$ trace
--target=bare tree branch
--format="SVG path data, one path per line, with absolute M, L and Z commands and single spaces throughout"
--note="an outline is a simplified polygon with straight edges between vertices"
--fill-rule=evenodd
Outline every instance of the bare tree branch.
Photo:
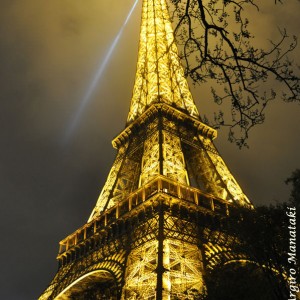
M 251 128 L 264 122 L 265 117 L 264 112 L 268 103 L 277 97 L 277 91 L 271 87 L 274 82 L 280 83 L 281 97 L 285 102 L 300 102 L 300 87 L 299 76 L 295 73 L 296 69 L 293 62 L 289 59 L 289 54 L 297 47 L 297 38 L 288 36 L 286 30 L 279 30 L 279 39 L 275 42 L 270 41 L 268 50 L 255 45 L 254 37 L 249 31 L 249 20 L 244 16 L 250 8 L 259 11 L 259 7 L 251 0 L 201 0 L 170 0 L 172 7 L 172 19 L 176 25 L 174 29 L 176 40 L 182 48 L 181 56 L 185 63 L 186 73 L 195 83 L 203 83 L 213 80 L 215 83 L 211 89 L 214 101 L 218 104 L 230 103 L 231 109 L 230 119 L 221 111 L 215 114 L 214 120 L 210 122 L 214 127 L 225 126 L 229 127 L 229 140 L 236 143 L 240 147 L 245 146 Z

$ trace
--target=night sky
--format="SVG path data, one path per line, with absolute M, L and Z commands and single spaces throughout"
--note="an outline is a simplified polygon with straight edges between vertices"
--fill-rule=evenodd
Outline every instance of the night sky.
M 101 79 L 71 133 L 69 129 L 91 82 L 115 37 L 118 33 L 134 1 L 130 0 L 57 0 L 45 1 L 23 0 L 0 0 L 0 96 L 1 100 L 0 119 L 0 146 L 1 246 L 0 299 L 15 300 L 36 300 L 53 278 L 57 268 L 56 257 L 59 241 L 85 223 L 89 216 L 101 190 L 114 158 L 115 154 L 110 141 L 124 128 L 132 92 L 137 55 L 141 2 L 137 7 L 126 27 Z M 252 131 L 249 141 L 250 149 L 239 150 L 236 146 L 228 143 L 225 130 L 220 130 L 216 144 L 226 163 L 254 205 L 274 203 L 288 199 L 289 189 L 283 182 L 300 164 L 299 154 L 300 150 L 300 106 L 296 104 L 287 104 L 278 99 L 267 108 L 266 122 Z M 256 16 L 254 29 L 259 35 L 256 40 L 264 44 L 265 38 L 274 39 L 277 35 L 277 25 L 284 24 L 291 34 L 298 34 L 300 26 L 299 10 L 300 2 L 296 0 L 285 1 L 284 5 L 275 6 L 273 0 L 265 0 L 260 15 Z M 192 92 L 200 112 L 209 114 L 215 107 L 210 104 L 209 88 L 198 86 Z M 295 60 L 299 65 L 300 47 L 294 54 Z

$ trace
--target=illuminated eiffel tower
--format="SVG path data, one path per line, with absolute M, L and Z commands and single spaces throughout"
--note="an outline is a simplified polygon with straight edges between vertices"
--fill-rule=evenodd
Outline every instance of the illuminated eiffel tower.
M 202 122 L 192 97 L 179 59 L 165 0 L 143 0 L 142 19 L 138 59 L 135 83 L 128 117 L 125 129 L 111 142 L 118 151 L 109 175 L 93 211 L 87 223 L 61 241 L 58 257 L 59 268 L 55 277 L 39 299 L 178 299 L 195 299 L 206 291 L 203 276 L 206 270 L 212 269 L 226 259 L 233 259 L 234 255 L 230 250 L 229 243 L 230 237 L 211 229 L 213 221 L 217 218 L 229 218 L 233 207 L 253 207 L 244 194 L 217 151 L 212 141 L 216 136 L 216 131 Z

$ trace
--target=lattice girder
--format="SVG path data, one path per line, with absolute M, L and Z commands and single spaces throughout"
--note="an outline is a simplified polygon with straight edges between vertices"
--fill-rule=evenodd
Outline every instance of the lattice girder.
M 169 17 L 165 0 L 144 0 L 142 11 L 142 19 L 139 50 L 136 76 L 130 108 L 127 121 L 130 123 L 140 116 L 151 104 L 159 102 L 166 103 L 185 111 L 190 115 L 198 119 L 199 115 L 188 86 L 178 55 L 178 51 L 174 41 L 172 26 Z
M 162 190 L 157 193 L 150 193 L 149 198 L 145 198 L 143 202 L 135 206 L 130 202 L 131 211 L 126 212 L 122 215 L 116 211 L 116 220 L 111 220 L 106 224 L 97 219 L 86 229 L 86 237 L 59 255 L 60 268 L 52 283 L 40 299 L 53 299 L 59 294 L 72 289 L 68 289 L 77 279 L 93 271 L 108 270 L 116 279 L 115 283 L 119 291 L 123 290 L 123 296 L 126 290 L 132 297 L 137 296 L 141 289 L 153 293 L 153 278 L 159 276 L 151 271 L 158 268 L 158 258 L 153 256 L 159 252 L 157 249 L 159 241 L 163 241 L 163 247 L 161 253 L 169 252 L 167 256 L 163 255 L 163 265 L 166 270 L 162 272 L 164 290 L 163 297 L 158 299 L 170 299 L 170 296 L 183 297 L 188 290 L 200 294 L 206 289 L 202 279 L 203 268 L 210 269 L 233 258 L 230 254 L 230 245 L 234 241 L 232 237 L 220 233 L 220 221 L 227 216 L 226 211 L 220 214 L 209 209 L 204 209 L 197 205 L 198 200 L 193 204 L 180 198 L 183 191 L 177 189 L 178 193 L 177 197 L 167 194 Z M 162 211 L 163 217 L 163 240 L 159 239 L 159 230 L 161 222 L 160 215 Z M 142 259 L 144 265 L 141 270 L 135 263 L 137 256 L 146 257 Z M 216 255 L 208 255 L 205 244 L 215 251 Z M 88 236 L 89 228 L 94 228 L 94 234 L 92 231 Z M 158 187 L 163 188 L 164 183 L 158 183 Z M 138 279 L 143 275 L 142 285 Z M 151 245 L 155 244 L 155 252 Z M 74 241 L 74 235 L 69 238 Z
M 202 267 L 201 253 L 195 245 L 189 244 L 176 240 L 164 240 L 164 266 L 166 270 L 163 276 L 164 288 L 163 294 L 163 299 L 171 299 L 175 296 L 179 299 L 186 296 L 187 291 L 192 290 L 197 290 L 199 295 L 203 292 L 204 286 L 202 275 Z M 157 240 L 152 240 L 133 250 L 129 256 L 126 274 L 126 281 L 123 290 L 123 295 L 122 299 L 155 299 L 156 279 L 157 258 L 158 244 Z
M 243 258 L 241 254 L 233 255 L 231 246 L 235 242 L 233 237 L 222 232 L 222 220 L 229 217 L 234 207 L 253 207 L 230 172 L 213 144 L 213 140 L 216 136 L 216 130 L 201 122 L 197 109 L 193 100 L 179 59 L 165 0 L 143 0 L 142 19 L 139 51 L 135 83 L 126 127 L 113 141 L 113 145 L 117 150 L 117 155 L 94 209 L 87 223 L 60 242 L 60 248 L 58 256 L 59 271 L 39 300 L 90 299 L 84 293 L 96 294 L 99 299 L 103 299 L 102 295 L 97 295 L 97 283 L 106 288 L 112 300 L 154 299 L 159 300 L 182 299 L 195 299 L 205 292 L 203 273 L 226 261 Z M 115 289 L 116 295 L 108 289 Z M 90 281 L 97 281 L 95 286 Z M 90 291 L 88 284 L 92 284 Z
M 114 255 L 108 256 L 104 259 L 99 259 L 98 255 L 101 256 L 97 251 L 94 251 L 90 254 L 59 269 L 51 284 L 39 299 L 42 300 L 46 299 L 53 300 L 51 299 L 61 300 L 74 299 L 74 295 L 82 285 L 81 280 L 91 274 L 96 272 L 101 274 L 99 277 L 102 282 L 108 281 L 111 282 L 117 291 L 117 295 L 121 293 L 121 288 L 124 275 L 125 265 L 125 251 L 123 250 Z M 112 276 L 106 277 L 101 275 L 109 273 Z M 76 285 L 80 286 L 77 289 Z M 84 290 L 80 291 L 84 293 Z
M 146 224 L 150 222 L 151 226 L 148 227 L 152 233 L 152 238 L 143 240 L 144 242 L 133 248 L 128 257 L 122 299 L 174 299 L 175 296 L 178 299 L 183 299 L 189 291 L 198 291 L 199 296 L 203 292 L 205 288 L 202 277 L 203 272 L 202 257 L 201 252 L 197 245 L 199 243 L 198 234 L 198 227 L 197 223 L 192 224 L 186 221 L 180 220 L 176 217 L 171 215 L 167 206 L 162 204 L 162 198 L 158 197 L 152 210 L 153 216 L 149 216 L 144 219 Z M 157 271 L 159 268 L 159 253 L 161 250 L 163 258 L 162 287 L 160 298 L 157 298 L 157 289 L 156 284 L 159 274 Z M 158 235 L 162 221 L 164 239 L 161 241 Z M 145 229 L 144 225 L 140 225 L 134 232 L 134 237 L 138 231 L 141 235 L 141 230 Z M 162 219 L 158 218 L 157 214 L 163 213 Z M 160 251 L 159 245 L 162 241 L 163 246 Z
M 123 146 L 125 147 L 120 148 L 118 152 L 115 160 L 110 171 L 106 181 L 98 199 L 95 207 L 92 212 L 91 217 L 90 215 L 89 221 L 98 213 L 106 208 L 108 203 L 108 200 L 111 194 L 114 185 L 117 180 L 118 176 L 122 163 L 125 151 L 128 146 L 129 145 Z
M 142 164 L 140 180 L 140 187 L 150 181 L 159 174 L 164 175 L 186 185 L 188 181 L 185 165 L 184 158 L 182 151 L 179 137 L 173 135 L 166 131 L 162 130 L 158 130 L 145 140 L 144 145 L 144 151 L 142 160 Z M 162 167 L 160 164 L 162 161 Z
M 210 193 L 216 197 L 244 206 L 251 207 L 251 203 L 244 194 L 217 151 L 212 141 L 215 136 L 214 130 L 184 113 L 165 104 L 154 104 L 147 111 L 132 124 L 127 127 L 113 142 L 114 146 L 118 148 L 118 154 L 115 162 L 89 221 L 98 216 L 103 210 L 111 208 L 118 203 L 134 190 L 146 184 L 159 175 L 163 175 L 180 183 L 197 187 L 206 193 Z
M 199 138 L 205 147 L 212 150 L 207 152 L 211 162 L 222 181 L 225 186 L 225 189 L 229 192 L 227 193 L 231 196 L 230 200 L 238 204 L 238 205 L 253 208 L 253 206 L 247 197 L 243 192 L 241 188 L 227 167 L 225 163 L 219 154 L 211 140 L 200 136 Z M 222 198 L 224 197 L 219 196 Z

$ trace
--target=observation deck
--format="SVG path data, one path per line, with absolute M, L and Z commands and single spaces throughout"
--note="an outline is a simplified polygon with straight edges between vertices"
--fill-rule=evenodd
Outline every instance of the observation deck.
M 57 257 L 60 266 L 70 263 L 80 257 L 82 253 L 86 251 L 87 243 L 97 236 L 100 238 L 102 233 L 104 235 L 107 230 L 114 226 L 113 224 L 120 220 L 124 221 L 153 205 L 158 199 L 163 201 L 163 203 L 170 207 L 175 206 L 183 207 L 208 214 L 217 214 L 225 217 L 229 215 L 230 210 L 233 205 L 230 201 L 226 201 L 210 194 L 202 193 L 199 189 L 181 184 L 171 180 L 164 176 L 160 175 L 151 181 L 130 194 L 128 197 L 113 207 L 101 213 L 101 215 L 83 226 L 68 236 L 59 243 L 59 253 Z

